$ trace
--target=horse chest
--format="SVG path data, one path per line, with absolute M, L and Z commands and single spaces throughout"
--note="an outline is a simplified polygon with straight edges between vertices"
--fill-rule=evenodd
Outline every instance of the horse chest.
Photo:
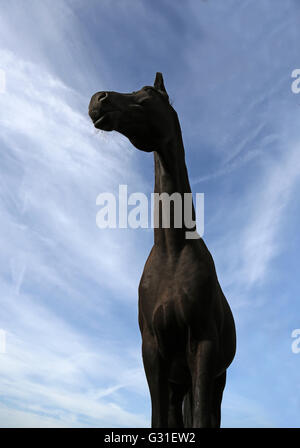
M 178 284 L 173 278 L 166 275 L 163 280 L 156 283 L 150 282 L 146 288 L 141 288 L 139 301 L 140 315 L 142 315 L 145 323 L 147 327 L 155 332 L 160 332 L 161 334 L 170 335 L 179 331 L 179 329 L 185 327 L 187 323 L 187 317 L 191 308 L 195 308 L 196 300 L 196 294 L 190 294 L 187 298 L 186 291 L 187 289 L 184 282 Z
M 207 314 L 211 304 L 210 298 L 211 294 L 211 268 L 209 267 L 195 256 L 194 252 L 187 248 L 179 254 L 176 258 L 171 260 L 163 257 L 159 254 L 154 252 L 149 258 L 146 264 L 140 284 L 139 293 L 139 309 L 140 321 L 143 327 L 147 327 L 152 333 L 159 334 L 161 339 L 167 339 L 171 338 L 178 341 L 178 337 L 182 339 L 182 332 L 186 331 L 188 327 L 202 325 L 203 316 Z

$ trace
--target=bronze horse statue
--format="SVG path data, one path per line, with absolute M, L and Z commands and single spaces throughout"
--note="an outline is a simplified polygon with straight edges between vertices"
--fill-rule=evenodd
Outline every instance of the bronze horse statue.
M 139 323 L 142 339 L 142 357 L 151 397 L 152 409 L 152 427 L 220 427 L 222 396 L 226 381 L 226 370 L 234 358 L 236 347 L 236 337 L 234 320 L 229 306 L 219 284 L 213 259 L 202 238 L 189 239 L 185 237 L 186 227 L 177 228 L 172 218 L 169 228 L 164 227 L 159 216 L 159 224 L 154 230 L 154 244 L 145 265 L 139 286 Z M 131 93 L 121 93 L 110 91 L 101 91 L 92 96 L 89 106 L 89 114 L 96 128 L 108 131 L 115 130 L 126 136 L 137 149 L 148 152 L 154 152 L 155 170 L 155 193 L 179 193 L 183 198 L 185 193 L 191 193 L 185 159 L 181 130 L 177 114 L 170 103 L 161 72 L 157 73 L 154 86 L 147 86 Z M 153 213 L 160 213 L 161 207 Z

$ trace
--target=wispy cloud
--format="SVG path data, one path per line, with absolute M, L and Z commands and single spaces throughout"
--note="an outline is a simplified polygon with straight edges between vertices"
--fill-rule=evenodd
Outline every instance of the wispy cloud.
M 299 178 L 299 156 L 298 100 L 290 91 L 290 72 L 300 64 L 296 41 L 299 33 L 298 6 L 292 1 L 242 2 L 187 2 L 184 15 L 180 5 L 166 0 L 157 8 L 143 0 L 133 7 L 129 1 L 117 2 L 114 10 L 108 2 L 60 2 L 54 9 L 51 1 L 5 2 L 0 19 L 0 68 L 6 71 L 6 93 L 0 94 L 1 158 L 0 196 L 1 246 L 0 275 L 1 306 L 0 327 L 6 330 L 7 354 L 0 354 L 1 426 L 149 426 L 150 402 L 140 354 L 140 337 L 137 324 L 137 284 L 152 242 L 152 231 L 101 230 L 96 227 L 96 198 L 102 191 L 116 192 L 120 183 L 130 183 L 129 190 L 149 192 L 153 181 L 153 165 L 147 155 L 134 151 L 121 135 L 96 133 L 86 115 L 90 95 L 101 89 L 129 91 L 151 81 L 156 70 L 164 72 L 166 84 L 181 121 L 189 171 L 195 188 L 203 187 L 205 194 L 205 239 L 214 257 L 221 284 L 233 308 L 238 330 L 238 352 L 229 374 L 223 405 L 223 423 L 227 426 L 296 426 L 297 404 L 294 385 L 297 381 L 296 357 L 289 359 L 289 337 L 297 315 L 299 288 L 296 280 L 288 277 L 291 266 L 298 267 L 298 249 L 291 253 L 290 237 L 285 232 L 285 224 L 296 227 L 299 214 L 290 214 Z M 288 279 L 285 284 L 274 278 L 275 265 Z
M 126 400 L 117 392 L 124 387 L 133 394 L 144 394 L 144 388 L 139 386 L 143 377 L 143 371 L 137 359 L 133 358 L 128 350 L 120 349 L 126 356 L 120 356 L 119 348 L 103 344 L 99 339 L 92 344 L 86 336 L 49 311 L 46 306 L 37 305 L 33 299 L 24 295 L 17 298 L 12 295 L 7 297 L 13 305 L 9 309 L 4 303 L 4 315 L 14 319 L 11 325 L 5 318 L 7 347 L 6 353 L 1 355 L 0 373 L 1 377 L 0 392 L 2 399 L 1 411 L 8 407 L 32 414 L 39 417 L 40 424 L 48 426 L 50 418 L 51 426 L 126 426 L 146 426 L 146 420 L 144 416 L 126 410 Z M 16 421 L 12 419 L 8 426 L 16 426 Z M 5 290 L 2 283 L 1 290 Z
M 285 210 L 292 196 L 295 187 L 300 178 L 300 161 L 298 143 L 295 146 L 286 148 L 286 155 L 281 159 L 269 164 L 267 177 L 262 182 L 259 189 L 253 198 L 253 208 L 251 213 L 252 217 L 245 231 L 244 238 L 244 242 L 241 253 L 242 259 L 247 260 L 243 265 L 242 272 L 242 277 L 244 282 L 250 284 L 263 280 L 266 276 L 266 272 L 272 259 L 282 248 L 278 237 L 285 219 Z
M 1 263 L 2 319 L 1 325 L 7 333 L 7 353 L 2 355 L 0 387 L 5 409 L 9 406 L 18 407 L 17 417 L 28 410 L 28 421 L 38 421 L 34 416 L 40 415 L 40 425 L 56 425 L 141 426 L 147 424 L 144 417 L 125 410 L 127 402 L 121 390 L 133 387 L 131 376 L 135 378 L 134 391 L 140 380 L 140 393 L 146 393 L 144 377 L 140 359 L 133 359 L 128 352 L 126 359 L 122 361 L 123 346 L 114 350 L 108 341 L 95 347 L 79 326 L 91 324 L 90 337 L 98 339 L 94 321 L 97 314 L 100 325 L 112 305 L 103 295 L 105 288 L 110 290 L 111 300 L 135 301 L 138 276 L 133 274 L 141 268 L 125 262 L 132 243 L 132 235 L 128 234 L 124 245 L 124 232 L 101 232 L 96 226 L 96 197 L 100 191 L 114 191 L 118 186 L 113 179 L 122 181 L 124 170 L 131 171 L 132 156 L 125 138 L 114 136 L 108 140 L 95 133 L 87 115 L 82 115 L 72 100 L 77 95 L 57 78 L 34 64 L 18 59 L 13 53 L 1 50 L 1 63 L 7 75 L 8 85 L 6 93 L 0 96 L 3 152 L 1 202 L 2 230 L 11 237 L 2 246 L 3 259 Z M 83 310 L 82 322 L 67 323 L 67 312 L 79 316 Z M 80 282 L 93 282 L 95 290 L 84 293 Z M 114 278 L 118 270 L 118 283 Z M 81 278 L 73 277 L 77 271 Z
M 254 304 L 255 300 L 251 297 L 248 302 L 248 293 L 251 288 L 268 283 L 272 270 L 272 262 L 283 250 L 287 237 L 281 237 L 288 214 L 288 208 L 296 193 L 296 189 L 300 179 L 300 162 L 298 146 L 297 142 L 287 141 L 285 150 L 279 156 L 263 158 L 263 163 L 256 165 L 257 173 L 257 180 L 246 191 L 243 201 L 239 201 L 224 222 L 223 232 L 216 247 L 221 267 L 223 264 L 222 278 L 232 295 L 238 299 L 234 306 L 246 306 L 250 303 Z

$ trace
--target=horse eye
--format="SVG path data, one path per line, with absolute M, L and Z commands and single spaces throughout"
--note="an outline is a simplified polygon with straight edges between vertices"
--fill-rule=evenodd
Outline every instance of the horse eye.
M 153 87 L 149 86 L 146 86 L 141 89 L 147 92 L 150 91 L 154 91 L 155 89 Z

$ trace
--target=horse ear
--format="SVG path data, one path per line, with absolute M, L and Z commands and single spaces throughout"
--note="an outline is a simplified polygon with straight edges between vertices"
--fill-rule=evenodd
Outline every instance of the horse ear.
M 168 99 L 168 95 L 164 85 L 164 82 L 162 73 L 158 72 L 157 71 L 154 83 L 154 87 L 162 93 L 166 95 Z

